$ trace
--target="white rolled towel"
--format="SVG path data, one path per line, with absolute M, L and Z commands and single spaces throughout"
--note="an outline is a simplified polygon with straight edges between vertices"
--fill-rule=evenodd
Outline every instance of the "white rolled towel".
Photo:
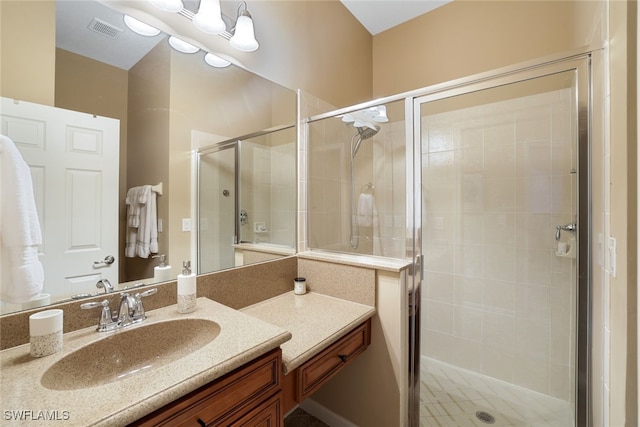
M 360 226 L 369 227 L 373 226 L 374 220 L 375 207 L 374 202 L 374 198 L 372 194 L 361 193 L 359 197 L 357 213 L 358 217 L 358 223 Z

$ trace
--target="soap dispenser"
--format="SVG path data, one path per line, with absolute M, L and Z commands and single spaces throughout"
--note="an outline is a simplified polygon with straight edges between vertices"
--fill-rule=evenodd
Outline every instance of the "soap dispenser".
M 160 258 L 160 264 L 154 268 L 154 283 L 163 282 L 168 281 L 172 279 L 171 275 L 171 271 L 172 267 L 166 264 L 166 255 L 162 254 L 153 256 L 153 258 Z
M 196 275 L 191 272 L 191 268 L 190 261 L 184 261 L 182 274 L 177 275 L 177 304 L 179 313 L 189 313 L 195 311 L 196 307 Z

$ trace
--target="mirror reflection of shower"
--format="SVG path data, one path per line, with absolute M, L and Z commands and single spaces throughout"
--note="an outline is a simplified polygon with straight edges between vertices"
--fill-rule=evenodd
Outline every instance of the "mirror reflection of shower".
M 350 222 L 350 244 L 353 249 L 358 249 L 360 238 L 360 216 L 365 218 L 372 217 L 374 206 L 373 194 L 374 186 L 370 183 L 362 189 L 359 199 L 356 206 L 354 183 L 354 161 L 362 142 L 374 137 L 381 129 L 376 123 L 381 123 L 388 122 L 385 106 L 377 106 L 357 111 L 342 116 L 343 122 L 352 124 L 357 129 L 357 133 L 352 136 L 350 146 L 350 210 L 349 214 Z

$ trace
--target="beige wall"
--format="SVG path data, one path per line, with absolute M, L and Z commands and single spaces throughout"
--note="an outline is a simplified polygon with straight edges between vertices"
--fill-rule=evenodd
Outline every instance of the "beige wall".
M 632 73 L 637 47 L 626 39 L 637 31 L 636 3 L 621 1 L 514 2 L 456 1 L 374 37 L 373 52 L 373 96 L 383 96 L 430 85 L 538 58 L 582 48 L 600 49 L 610 41 L 611 114 L 610 137 L 611 144 L 610 165 L 611 174 L 610 181 L 604 182 L 604 191 L 610 190 L 610 207 L 602 221 L 610 217 L 611 233 L 617 240 L 617 274 L 609 286 L 596 288 L 611 294 L 595 294 L 598 319 L 594 319 L 594 329 L 609 326 L 611 343 L 610 363 L 611 372 L 593 379 L 601 384 L 594 394 L 595 425 L 601 425 L 603 413 L 608 413 L 610 425 L 634 425 L 637 402 L 636 359 L 636 302 L 637 265 L 626 260 L 636 258 L 635 247 L 637 190 L 635 179 L 636 136 L 635 107 L 627 98 L 634 91 L 636 83 Z M 606 342 L 599 331 L 594 331 L 599 345 L 594 363 L 602 363 Z M 603 394 L 603 380 L 609 378 L 610 396 Z M 603 296 L 610 305 L 606 310 L 600 308 Z M 610 311 L 611 319 L 602 318 Z M 610 403 L 609 411 L 602 409 Z M 607 21 L 607 8 L 611 17 Z M 598 280 L 606 280 L 600 275 Z
M 170 69 L 168 65 L 171 52 L 170 47 L 165 43 L 160 43 L 129 71 L 128 115 L 129 119 L 127 155 L 127 186 L 155 185 L 163 182 L 163 195 L 157 198 L 158 219 L 166 223 L 169 215 L 169 201 L 172 194 L 168 184 L 169 180 L 169 139 L 170 117 Z M 153 276 L 153 268 L 160 263 L 149 259 L 121 257 L 122 262 L 125 266 L 125 276 L 129 280 L 136 280 Z M 158 244 L 159 254 L 165 254 L 170 265 L 174 266 L 172 273 L 174 277 L 180 271 L 175 268 L 182 264 L 173 262 L 169 249 L 170 240 L 167 231 L 158 232 Z M 122 203 L 125 197 L 121 197 Z
M 632 37 L 637 30 L 636 12 L 637 2 L 611 1 L 610 6 L 610 97 L 610 187 L 611 235 L 617 239 L 617 255 L 616 276 L 611 278 L 610 295 L 610 367 L 610 425 L 637 425 L 637 355 L 636 332 L 637 300 L 637 267 L 635 263 L 637 243 L 636 238 L 637 224 L 635 220 L 637 205 L 636 173 L 637 129 L 635 105 L 632 95 L 636 90 L 635 67 L 637 50 Z
M 56 49 L 55 58 L 55 106 L 61 108 L 84 112 L 101 116 L 115 118 L 120 121 L 120 134 L 119 165 L 127 165 L 127 118 L 128 76 L 127 71 L 60 49 Z M 125 205 L 120 202 L 119 211 L 119 240 L 118 253 L 123 253 L 124 249 L 125 215 Z M 126 167 L 121 167 L 119 178 L 119 200 L 123 200 L 126 193 L 127 173 Z M 124 263 L 119 263 L 119 276 L 123 278 Z
M 598 41 L 602 25 L 598 15 L 604 2 L 561 1 L 470 1 L 456 0 L 444 6 L 377 35 L 373 39 L 373 97 L 385 96 L 463 77 L 578 48 Z
M 55 4 L 50 1 L 10 1 L 2 0 L 0 4 L 0 64 L 2 71 L 0 75 L 0 96 L 7 97 L 52 106 L 54 105 L 55 83 Z

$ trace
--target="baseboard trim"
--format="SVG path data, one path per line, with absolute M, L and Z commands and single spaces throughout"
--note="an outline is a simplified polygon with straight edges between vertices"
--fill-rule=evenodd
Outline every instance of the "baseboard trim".
M 332 427 L 359 427 L 345 418 L 325 407 L 312 399 L 308 398 L 298 405 L 307 412 Z

